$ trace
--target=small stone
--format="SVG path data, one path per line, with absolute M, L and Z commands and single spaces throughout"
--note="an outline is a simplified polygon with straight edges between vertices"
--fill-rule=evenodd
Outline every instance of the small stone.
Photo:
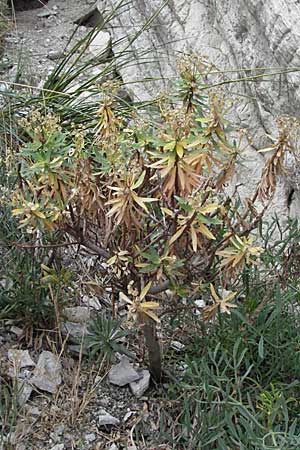
M 69 322 L 63 322 L 60 327 L 62 335 L 67 336 L 68 336 L 71 341 L 75 343 L 81 342 L 83 338 L 87 333 L 87 326 L 84 324 Z
M 75 343 L 82 342 L 83 337 L 88 333 L 87 328 L 87 323 L 90 318 L 90 309 L 87 307 L 83 307 L 79 306 L 77 307 L 73 307 L 65 308 L 63 312 L 64 316 L 68 319 L 67 321 L 62 323 L 60 329 L 61 327 L 61 332 L 64 336 L 68 336 L 71 341 Z
M 170 345 L 172 349 L 176 350 L 177 351 L 183 351 L 185 347 L 185 345 L 178 341 L 173 340 Z
M 99 10 L 100 9 L 94 7 L 93 9 L 89 8 L 86 12 L 85 10 L 82 15 L 77 19 L 73 22 L 76 24 L 87 27 L 95 27 L 100 24 L 103 23 L 103 17 Z M 92 3 L 94 3 L 94 0 L 93 1 Z M 87 2 L 90 3 L 92 2 Z
M 119 450 L 119 447 L 114 443 L 107 449 L 110 450 Z
M 97 420 L 99 426 L 116 426 L 120 424 L 120 420 L 106 412 L 105 410 L 101 410 L 102 413 L 99 415 Z
M 57 391 L 58 387 L 61 383 L 61 365 L 59 360 L 57 356 L 52 353 L 48 351 L 43 351 L 40 356 L 36 367 L 34 371 L 34 375 L 32 379 L 31 378 L 31 383 L 41 390 L 49 392 L 54 394 Z
M 99 31 L 92 41 L 90 45 L 89 46 L 89 50 L 95 57 L 103 59 L 107 58 L 111 50 L 111 37 L 109 33 L 104 31 Z
M 77 355 L 79 354 L 86 355 L 89 353 L 84 345 L 75 344 L 71 344 L 67 346 L 70 352 L 75 354 Z
M 62 51 L 57 50 L 53 50 L 49 52 L 47 56 L 49 60 L 55 60 L 60 59 L 64 57 L 64 52 Z
M 26 450 L 26 445 L 22 443 L 17 443 L 15 449 L 16 450 Z
M 197 299 L 199 300 L 195 300 L 194 303 L 195 304 L 197 308 L 196 313 L 196 315 L 200 315 L 201 313 L 202 312 L 198 310 L 201 309 L 205 307 L 206 305 L 205 301 L 201 299 Z
M 51 433 L 55 438 L 56 441 L 59 440 L 58 438 L 63 435 L 65 430 L 65 426 L 63 424 L 59 424 L 55 426 L 53 430 L 53 433 Z
M 96 385 L 101 383 L 103 379 L 101 376 L 97 375 L 96 376 L 94 381 L 95 385 Z M 99 400 L 102 401 L 102 400 L 103 399 Z
M 22 336 L 24 331 L 22 331 L 24 330 L 16 326 L 12 326 L 10 330 L 10 331 L 18 337 L 21 337 Z
M 131 382 L 130 384 L 130 388 L 133 394 L 138 398 L 142 396 L 147 390 L 149 388 L 150 380 L 150 372 L 147 370 L 142 370 L 140 374 L 141 378 L 139 380 Z
M 83 295 L 82 301 L 90 308 L 92 308 L 98 311 L 102 309 L 100 301 L 95 297 L 90 297 L 86 295 L 84 297 Z
M 90 318 L 90 311 L 88 307 L 80 306 L 76 307 L 70 307 L 66 308 L 63 310 L 63 314 L 67 319 L 69 322 L 78 323 L 86 323 Z
M 3 277 L 0 281 L 0 287 L 2 287 L 4 289 L 8 290 L 12 288 L 14 284 L 14 282 L 11 278 L 7 277 Z M 7 90 L 7 85 L 5 83 L 1 83 L 2 89 L 0 90 Z
M 29 399 L 33 390 L 31 385 L 27 382 L 22 380 L 17 380 L 17 400 L 19 407 L 21 407 L 25 405 L 25 404 Z
M 28 350 L 9 349 L 8 352 L 8 358 L 9 360 L 13 365 L 16 370 L 18 370 L 25 367 L 35 366 L 35 363 L 30 356 Z
M 28 412 L 26 413 L 32 416 L 39 416 L 41 415 L 41 411 L 38 407 L 34 406 L 29 406 L 31 407 L 27 407 L 26 411 Z
M 37 17 L 42 18 L 46 18 L 57 14 L 57 10 L 51 10 L 48 8 L 42 8 L 42 12 L 41 10 L 38 14 L 37 12 Z
M 123 356 L 118 364 L 113 366 L 108 375 L 108 379 L 110 383 L 114 384 L 121 387 L 139 379 L 141 375 L 137 372 L 129 362 L 128 358 L 125 356 Z
M 123 422 L 127 422 L 130 418 L 130 416 L 131 418 L 133 414 L 134 416 L 134 412 L 132 411 L 128 411 L 125 415 L 123 419 Z
M 188 369 L 188 364 L 184 363 L 186 362 L 181 362 L 178 366 L 178 370 L 182 371 L 186 371 L 187 367 Z
M 90 434 L 86 434 L 84 438 L 86 442 L 90 443 L 95 441 L 96 439 L 96 437 L 95 433 L 88 433 Z

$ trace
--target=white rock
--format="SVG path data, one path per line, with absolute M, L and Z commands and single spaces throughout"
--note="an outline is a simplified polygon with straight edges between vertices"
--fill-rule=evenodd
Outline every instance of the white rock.
M 125 415 L 123 419 L 123 422 L 126 423 L 135 413 L 132 411 L 128 411 Z
M 84 437 L 85 440 L 90 443 L 90 442 L 94 442 L 96 440 L 96 436 L 95 433 L 88 433 L 90 434 L 86 434 Z
M 20 328 L 16 326 L 12 326 L 10 329 L 10 331 L 16 335 L 18 337 L 22 336 L 23 332 L 24 332 L 23 329 Z
M 71 322 L 63 322 L 60 327 L 61 332 L 63 336 L 68 336 L 71 341 L 75 343 L 82 341 L 83 337 L 88 333 L 86 324 L 75 323 Z
M 98 311 L 102 309 L 101 304 L 99 300 L 95 297 L 90 297 L 86 295 L 84 297 L 83 295 L 82 301 L 90 308 L 94 309 Z
M 185 347 L 185 345 L 178 341 L 173 340 L 170 345 L 172 349 L 176 350 L 177 351 L 183 351 Z
M 41 411 L 38 407 L 34 406 L 27 406 L 26 409 L 26 413 L 33 416 L 39 416 L 41 415 Z
M 133 367 L 129 362 L 128 358 L 125 356 L 123 356 L 118 364 L 113 366 L 110 371 L 108 375 L 108 379 L 110 383 L 120 386 L 124 386 L 134 381 L 138 380 L 141 376 Z
M 29 399 L 33 390 L 31 385 L 27 382 L 22 380 L 17 380 L 17 400 L 19 407 L 21 407 L 25 405 L 25 404 Z
M 57 10 L 50 10 L 49 8 L 45 7 L 43 7 L 41 12 L 37 13 L 37 17 L 42 18 L 46 18 L 57 14 Z
M 198 310 L 201 309 L 205 307 L 206 305 L 205 301 L 201 299 L 198 299 L 194 301 L 194 303 L 197 307 L 197 310 L 195 311 L 196 315 L 200 315 L 201 313 L 202 312 Z
M 150 380 L 150 372 L 147 370 L 142 370 L 140 374 L 142 376 L 139 380 L 131 382 L 130 384 L 130 388 L 133 394 L 138 398 L 142 396 L 147 390 L 149 388 Z
M 226 0 L 214 2 L 214 8 L 210 1 L 188 0 L 172 0 L 162 9 L 147 32 L 130 42 L 130 37 L 138 31 L 138 24 L 146 22 L 159 8 L 162 4 L 162 0 L 134 1 L 110 21 L 110 30 L 114 44 L 113 50 L 116 54 L 126 48 L 135 56 L 136 64 L 122 64 L 122 58 L 118 58 L 118 69 L 125 83 L 130 83 L 136 98 L 140 101 L 151 99 L 159 92 L 167 90 L 170 82 L 178 73 L 178 54 L 193 54 L 206 55 L 219 71 L 237 70 L 241 66 L 249 70 L 257 68 L 283 68 L 300 66 L 299 33 L 300 9 L 294 0 L 250 0 L 242 2 L 238 0 Z M 253 196 L 266 156 L 257 153 L 256 148 L 262 148 L 271 145 L 265 134 L 276 134 L 275 119 L 283 115 L 298 115 L 300 100 L 300 79 L 299 72 L 284 75 L 286 81 L 282 82 L 281 76 L 268 76 L 268 83 L 263 76 L 254 83 L 250 82 L 238 83 L 239 91 L 239 100 L 234 103 L 232 121 L 239 127 L 246 128 L 254 138 L 254 146 L 247 145 L 247 151 L 243 158 L 243 163 L 238 165 L 237 175 L 233 185 L 241 184 L 239 192 L 242 198 Z M 292 163 L 278 184 L 273 202 L 269 209 L 269 218 L 276 213 L 284 222 L 290 216 L 299 218 L 300 206 L 299 173 L 299 164 Z M 233 72 L 230 76 L 232 80 L 258 73 L 258 71 Z M 99 10 L 104 7 L 113 8 L 117 0 L 99 1 Z M 292 187 L 296 190 L 289 209 L 287 199 Z M 149 77 L 154 81 L 145 83 L 135 83 Z M 147 55 L 147 64 L 143 63 L 145 59 L 145 49 L 151 49 Z M 232 84 L 228 84 L 229 96 L 233 99 L 231 92 Z M 216 78 L 208 76 L 209 82 L 217 82 Z M 124 59 L 128 57 L 126 52 Z M 267 73 L 273 72 L 267 69 Z
M 50 437 L 54 442 L 58 442 L 60 441 L 62 436 L 64 435 L 65 427 L 64 425 L 60 423 L 60 424 L 54 426 L 53 430 L 54 431 L 50 432 Z
M 101 92 L 93 90 L 83 90 L 79 91 L 79 89 L 83 86 L 79 83 L 77 83 L 73 85 L 67 90 L 68 95 L 69 94 L 73 97 L 72 102 L 73 104 L 92 103 L 98 102 L 100 103 L 103 98 L 103 96 Z
M 188 364 L 184 362 L 181 362 L 178 366 L 178 370 L 182 371 L 182 372 L 186 371 L 187 367 L 188 369 Z
M 116 426 L 120 424 L 120 420 L 106 412 L 107 411 L 102 410 L 103 414 L 100 414 L 97 419 L 98 425 L 101 426 Z
M 114 443 L 107 449 L 110 450 L 119 450 L 119 447 Z
M 36 367 L 34 371 L 34 375 L 30 382 L 39 389 L 52 393 L 55 393 L 61 383 L 61 364 L 57 356 L 52 353 L 48 351 L 43 351 L 40 356 Z
M 47 56 L 49 60 L 55 60 L 60 59 L 64 57 L 64 52 L 59 50 L 50 50 Z
M 13 367 L 17 370 L 26 367 L 35 366 L 35 363 L 30 356 L 28 350 L 9 349 L 8 352 L 8 357 L 9 361 L 13 364 Z
M 86 355 L 89 353 L 84 345 L 76 344 L 69 344 L 68 347 L 69 351 L 73 353 L 78 355 L 79 354 Z
M 89 50 L 95 57 L 99 58 L 104 59 L 108 56 L 111 49 L 111 37 L 109 33 L 104 31 L 99 31 L 92 41 L 90 45 L 89 46 Z
M 86 323 L 90 318 L 90 309 L 87 307 L 82 306 L 78 306 L 76 307 L 70 307 L 66 308 L 63 310 L 63 314 L 67 319 L 69 322 L 78 323 Z
M 7 289 L 8 290 L 12 288 L 14 284 L 13 280 L 12 279 L 7 277 L 3 277 L 0 281 L 0 285 L 3 289 Z M 1 89 L 3 92 L 3 85 L 4 87 L 7 85 L 1 84 Z
M 53 446 L 50 450 L 63 450 L 65 449 L 65 445 L 63 444 L 57 444 Z

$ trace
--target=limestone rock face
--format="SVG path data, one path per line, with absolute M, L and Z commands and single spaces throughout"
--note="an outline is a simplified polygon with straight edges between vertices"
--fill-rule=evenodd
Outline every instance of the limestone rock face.
M 286 68 L 300 67 L 300 0 L 225 0 L 169 0 L 161 10 L 162 0 L 134 0 L 119 13 L 110 24 L 110 31 L 114 42 L 127 36 L 127 41 L 157 12 L 149 30 L 143 33 L 130 47 L 134 52 L 138 66 L 119 69 L 124 81 L 140 80 L 145 77 L 163 78 L 168 81 L 161 81 L 133 84 L 129 85 L 137 98 L 145 99 L 163 89 L 176 72 L 177 61 L 183 51 L 194 51 L 207 56 L 219 70 L 241 69 L 237 72 L 227 73 L 226 78 L 243 78 L 248 76 L 250 72 L 244 69 L 267 67 L 266 73 L 282 72 Z M 242 94 L 234 111 L 234 118 L 238 126 L 247 127 L 254 137 L 254 145 L 246 157 L 245 167 L 240 170 L 237 182 L 243 184 L 244 193 L 248 194 L 249 186 L 255 186 L 260 174 L 266 156 L 256 152 L 255 147 L 267 144 L 266 132 L 274 135 L 274 119 L 283 114 L 299 115 L 300 97 L 300 73 L 291 72 L 249 82 L 227 85 L 232 94 Z M 291 207 L 296 215 L 299 195 L 296 182 L 289 177 L 278 185 L 273 210 L 285 215 L 289 212 L 287 199 L 291 189 L 295 189 L 294 199 Z M 103 11 L 115 6 L 115 0 L 99 0 L 98 7 Z M 145 64 L 145 59 L 153 61 Z

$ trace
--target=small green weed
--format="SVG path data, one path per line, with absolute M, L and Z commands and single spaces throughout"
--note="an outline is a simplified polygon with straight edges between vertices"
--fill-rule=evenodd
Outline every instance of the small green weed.
M 6 438 L 10 432 L 12 432 L 14 426 L 15 426 L 18 414 L 19 408 L 17 404 L 17 398 L 16 385 L 11 386 L 0 374 L 0 449 L 2 444 L 7 445 Z M 8 449 L 10 447 L 5 447 Z
M 89 349 L 90 358 L 96 357 L 97 364 L 108 365 L 114 361 L 116 351 L 117 352 L 126 355 L 131 358 L 135 356 L 124 346 L 120 342 L 123 338 L 127 338 L 134 331 L 130 330 L 122 330 L 121 328 L 122 320 L 113 319 L 103 312 L 97 316 L 92 322 L 89 328 L 89 334 L 86 339 L 87 348 Z

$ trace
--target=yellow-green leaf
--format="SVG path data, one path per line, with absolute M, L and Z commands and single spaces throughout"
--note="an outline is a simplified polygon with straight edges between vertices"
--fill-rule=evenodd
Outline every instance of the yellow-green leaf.
M 197 251 L 198 241 L 197 234 L 193 226 L 191 226 L 191 230 L 192 244 L 193 251 L 195 252 Z
M 161 207 L 161 211 L 170 216 L 173 216 L 173 212 L 169 209 L 164 207 Z
M 171 245 L 182 235 L 186 228 L 186 225 L 182 226 L 184 227 L 179 228 L 175 234 L 173 235 L 169 241 L 169 245 Z
M 151 311 L 145 311 L 144 314 L 146 314 L 148 316 L 153 320 L 158 323 L 160 323 L 160 320 L 156 314 Z
M 24 212 L 24 210 L 20 208 L 21 209 L 16 209 L 12 210 L 12 214 L 13 216 L 23 214 Z
M 152 284 L 151 280 L 143 289 L 141 292 L 140 297 L 141 302 L 145 297 L 150 289 Z
M 143 309 L 158 309 L 160 305 L 159 304 L 159 303 L 151 301 L 149 301 L 141 303 L 140 307 Z
M 136 182 L 132 185 L 132 189 L 136 189 L 141 186 L 143 182 L 145 177 L 146 171 L 144 170 Z
M 131 300 L 122 292 L 120 292 L 119 295 L 120 298 L 130 304 L 133 304 L 132 300 Z
M 209 239 L 213 240 L 217 239 L 215 237 L 207 227 L 202 222 L 199 226 L 199 231 L 205 236 Z
M 168 143 L 163 147 L 165 151 L 166 150 L 174 150 L 174 149 L 176 145 L 176 141 L 175 140 Z
M 179 143 L 177 143 L 176 146 L 176 152 L 180 159 L 181 158 L 182 158 L 184 153 L 184 149 L 183 145 L 182 145 Z
M 117 260 L 117 256 L 115 254 L 114 256 L 108 259 L 106 263 L 109 265 L 113 265 L 116 261 Z
M 210 289 L 212 296 L 217 303 L 221 302 L 220 301 L 220 300 L 217 294 L 213 285 L 211 283 L 210 285 Z

